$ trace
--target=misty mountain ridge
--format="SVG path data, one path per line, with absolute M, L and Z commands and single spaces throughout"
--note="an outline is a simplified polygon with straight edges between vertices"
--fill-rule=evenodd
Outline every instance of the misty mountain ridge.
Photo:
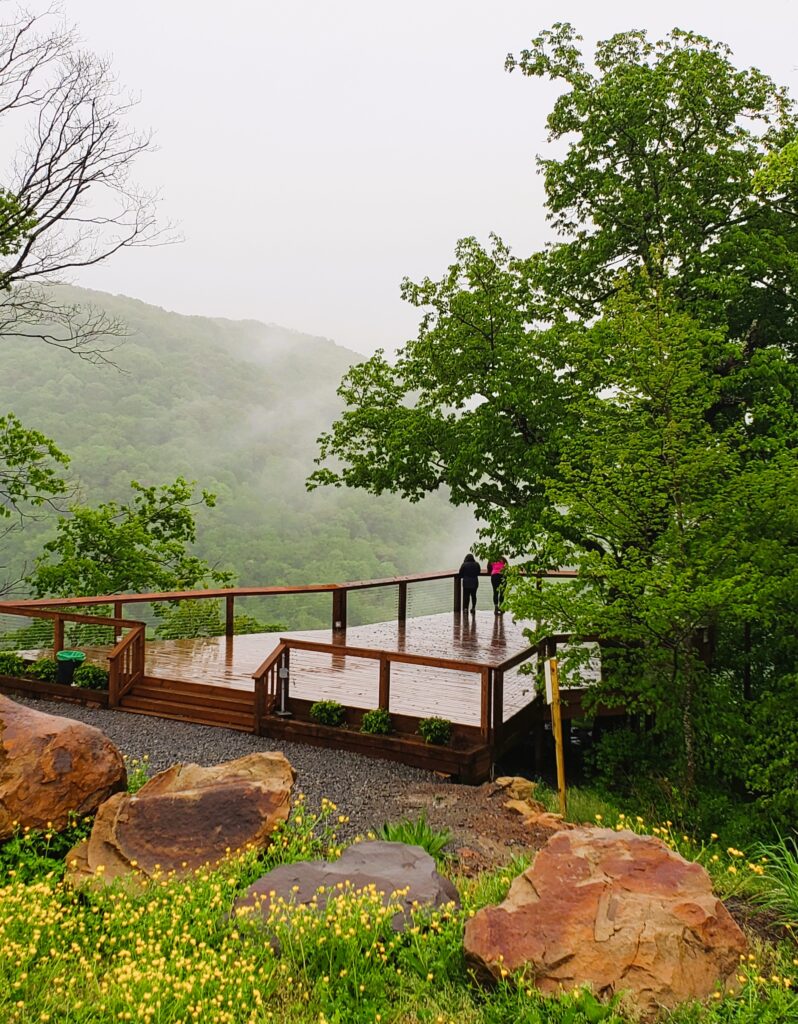
M 200 514 L 197 553 L 218 565 L 235 569 L 242 585 L 313 582 L 389 575 L 457 564 L 474 535 L 471 517 L 449 506 L 442 494 L 415 506 L 391 496 L 378 498 L 349 490 L 324 489 L 308 493 L 303 482 L 313 467 L 317 438 L 342 410 L 336 390 L 344 371 L 363 356 L 333 342 L 276 325 L 178 314 L 131 298 L 59 285 L 51 290 L 64 302 L 90 304 L 127 323 L 129 335 L 110 355 L 116 366 L 97 366 L 37 340 L 2 339 L 0 409 L 15 412 L 26 426 L 43 431 L 71 457 L 69 472 L 84 503 L 129 499 L 129 481 L 158 485 L 181 475 L 218 494 L 218 508 Z M 1 564 L 17 566 L 37 554 L 52 528 L 40 522 L 4 538 Z

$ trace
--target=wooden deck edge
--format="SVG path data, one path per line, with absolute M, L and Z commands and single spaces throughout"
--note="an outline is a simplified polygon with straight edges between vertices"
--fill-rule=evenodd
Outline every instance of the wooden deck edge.
M 95 690 L 55 683 L 51 683 L 34 679 L 0 675 L 0 692 L 27 696 L 50 697 L 73 703 L 78 703 L 86 705 L 98 705 L 107 708 L 109 699 L 107 690 Z
M 347 751 L 385 760 L 396 761 L 431 771 L 435 771 L 454 776 L 465 783 L 479 783 L 489 778 L 493 758 L 491 745 L 477 745 L 460 748 L 427 744 L 422 740 L 412 736 L 367 734 L 294 719 L 284 719 L 277 716 L 270 716 L 263 720 L 262 735 L 270 738 Z

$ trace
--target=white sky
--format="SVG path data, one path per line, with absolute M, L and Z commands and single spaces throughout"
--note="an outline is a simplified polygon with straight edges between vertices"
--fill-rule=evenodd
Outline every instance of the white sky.
M 163 217 L 177 222 L 186 241 L 176 246 L 123 253 L 105 265 L 80 274 L 75 283 L 126 294 L 185 313 L 259 319 L 330 337 L 360 351 L 395 347 L 414 334 L 418 315 L 398 298 L 401 277 L 438 276 L 449 263 L 457 237 L 496 231 L 520 254 L 529 253 L 547 238 L 540 183 L 532 159 L 546 148 L 545 118 L 556 92 L 549 83 L 503 72 L 505 53 L 522 49 L 538 31 L 561 19 L 573 22 L 591 49 L 595 40 L 629 28 L 646 28 L 657 37 L 677 25 L 730 43 L 740 66 L 756 65 L 797 93 L 795 40 L 798 15 L 794 0 L 673 0 L 669 4 L 586 0 L 492 0 L 337 0 L 228 0 L 224 4 L 202 0 L 64 0 L 63 8 L 90 48 L 111 57 L 121 83 L 142 96 L 134 120 L 155 130 L 159 151 L 142 159 L 135 177 L 145 185 L 163 188 Z

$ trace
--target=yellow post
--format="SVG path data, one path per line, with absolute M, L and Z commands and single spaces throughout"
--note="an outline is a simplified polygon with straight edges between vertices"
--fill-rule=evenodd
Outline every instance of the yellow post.
M 565 817 L 567 809 L 563 738 L 558 675 L 558 663 L 556 657 L 549 660 L 551 683 L 551 705 L 552 727 L 555 742 L 557 777 L 559 797 L 560 813 Z

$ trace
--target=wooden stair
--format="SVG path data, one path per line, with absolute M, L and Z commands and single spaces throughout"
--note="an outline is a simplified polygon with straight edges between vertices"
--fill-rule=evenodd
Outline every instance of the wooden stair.
M 186 681 L 146 677 L 121 699 L 120 705 L 125 711 L 198 724 L 229 728 L 237 731 L 254 732 L 254 692 L 230 688 L 193 684 Z

